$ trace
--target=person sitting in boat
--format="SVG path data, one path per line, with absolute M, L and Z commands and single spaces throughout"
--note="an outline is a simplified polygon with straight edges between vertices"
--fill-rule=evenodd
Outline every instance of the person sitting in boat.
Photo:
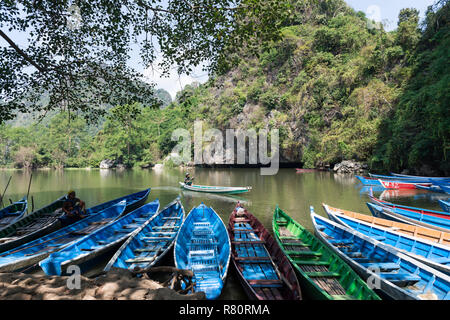
M 61 219 L 64 224 L 70 224 L 86 217 L 85 202 L 76 197 L 76 191 L 70 190 L 65 201 L 62 206 L 62 209 L 65 214 Z
M 186 173 L 186 176 L 184 182 L 187 185 L 192 185 L 194 178 L 191 178 L 189 174 L 190 173 Z

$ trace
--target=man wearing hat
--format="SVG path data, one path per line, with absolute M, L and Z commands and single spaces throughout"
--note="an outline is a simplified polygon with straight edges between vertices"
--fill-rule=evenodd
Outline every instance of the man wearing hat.
M 62 218 L 62 221 L 66 224 L 70 224 L 84 218 L 86 213 L 85 206 L 85 202 L 76 197 L 75 191 L 70 190 L 67 195 L 67 197 L 63 204 L 62 209 L 65 214 Z

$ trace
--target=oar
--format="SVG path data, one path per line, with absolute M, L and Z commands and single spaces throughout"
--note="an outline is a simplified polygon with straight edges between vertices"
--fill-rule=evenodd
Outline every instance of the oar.
M 30 175 L 29 186 L 28 184 L 27 198 L 27 200 L 29 195 L 30 189 L 32 178 L 32 172 Z
M 10 177 L 3 193 L 0 198 L 0 201 L 2 205 L 2 209 L 4 205 L 3 204 L 3 199 L 7 189 L 11 180 L 12 176 L 10 176 Z

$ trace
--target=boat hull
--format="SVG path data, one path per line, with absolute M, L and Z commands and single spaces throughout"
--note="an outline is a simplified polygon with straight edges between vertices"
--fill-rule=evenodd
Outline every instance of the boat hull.
M 257 218 L 238 204 L 230 216 L 228 227 L 228 231 L 229 235 L 232 240 L 232 250 L 231 259 L 240 281 L 248 297 L 252 300 L 302 300 L 301 290 L 294 271 L 289 261 L 277 243 Z M 250 269 L 263 271 L 258 276 L 253 273 L 249 272 Z M 260 257 L 261 260 L 251 261 L 254 257 L 250 252 L 255 252 L 255 256 Z
M 22 199 L 0 210 L 0 231 L 6 229 L 10 225 L 14 223 L 22 218 L 26 215 L 28 206 L 28 202 L 26 197 L 23 197 Z
M 251 187 L 227 187 L 211 186 L 191 185 L 187 185 L 181 182 L 179 182 L 181 187 L 187 190 L 199 192 L 211 193 L 226 194 L 238 194 L 248 192 L 251 190 Z
M 450 214 L 450 201 L 438 200 L 440 201 L 438 201 L 440 205 L 445 212 L 449 212 Z
M 380 184 L 387 189 L 416 189 L 416 185 L 426 186 L 430 186 L 433 184 L 431 183 L 423 183 L 411 182 L 395 181 L 383 180 L 379 179 Z
M 349 264 L 362 278 L 376 286 L 381 291 L 394 300 L 450 300 L 450 277 L 398 251 L 363 234 L 324 218 L 314 213 L 311 207 L 311 218 L 313 222 L 315 233 L 325 244 Z

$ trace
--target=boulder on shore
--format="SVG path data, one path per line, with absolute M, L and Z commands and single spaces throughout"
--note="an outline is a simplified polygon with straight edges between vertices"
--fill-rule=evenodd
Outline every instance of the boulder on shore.
M 340 163 L 336 164 L 332 170 L 336 173 L 359 173 L 363 172 L 368 169 L 368 168 L 367 164 L 362 163 L 352 160 L 345 160 Z
M 106 160 L 102 160 L 99 166 L 101 170 L 102 169 L 109 169 L 114 167 L 115 165 L 115 161 L 110 159 L 104 159 Z

